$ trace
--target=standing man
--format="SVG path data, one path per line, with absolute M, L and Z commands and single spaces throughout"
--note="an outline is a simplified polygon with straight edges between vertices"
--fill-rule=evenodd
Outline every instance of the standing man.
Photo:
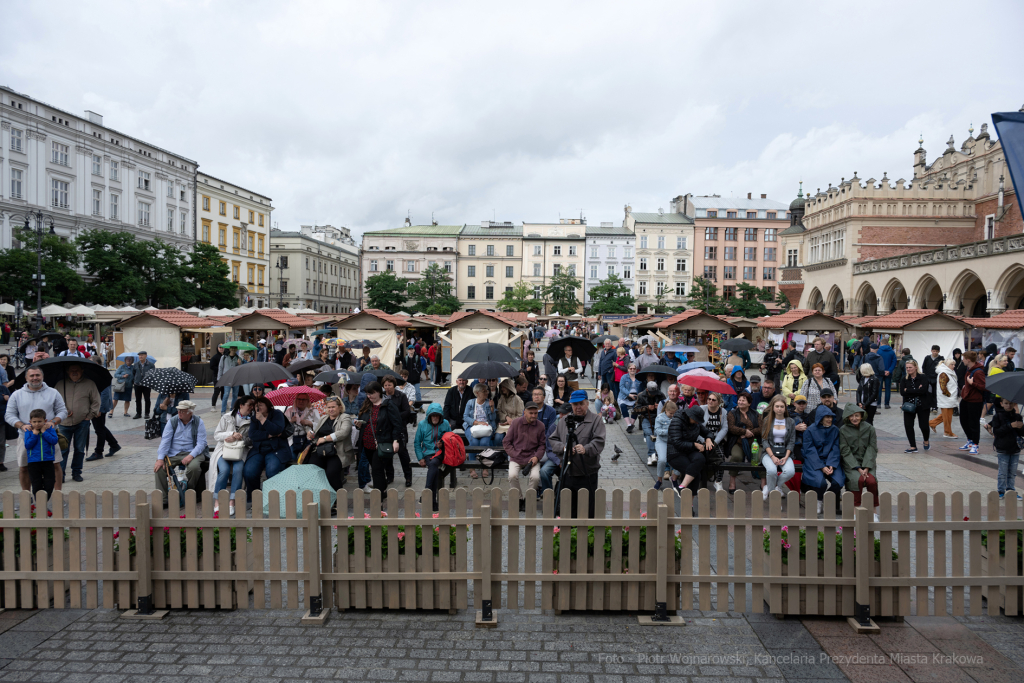
M 61 396 L 67 409 L 66 417 L 58 427 L 58 433 L 66 438 L 68 446 L 62 450 L 61 471 L 66 474 L 68 456 L 73 443 L 74 450 L 71 465 L 73 481 L 83 482 L 82 472 L 86 450 L 89 438 L 89 428 L 92 420 L 101 415 L 100 394 L 96 385 L 91 379 L 85 378 L 82 367 L 77 364 L 67 365 L 65 372 L 65 378 L 57 382 L 55 388 Z
M 519 478 L 520 473 L 524 473 L 528 480 L 528 486 L 536 492 L 541 488 L 541 469 L 540 462 L 545 454 L 547 441 L 545 424 L 538 419 L 539 406 L 531 400 L 526 406 L 523 415 L 513 419 L 502 443 L 505 451 L 509 458 L 509 477 L 510 485 L 514 486 L 523 493 Z M 525 497 L 521 497 L 519 504 L 520 512 L 525 511 Z
M 267 362 L 268 354 L 267 343 L 265 339 L 260 339 L 258 342 L 258 346 L 257 350 L 256 359 L 257 362 Z M 215 399 L 214 404 L 215 406 Z
M 211 409 L 216 411 L 217 400 L 224 395 L 225 387 L 216 386 L 217 381 L 220 379 L 220 362 L 223 355 L 223 351 L 224 347 L 219 344 L 209 362 L 209 367 L 212 372 L 214 388 L 211 404 Z
M 421 400 L 420 380 L 421 376 L 420 359 L 416 352 L 415 348 L 411 347 L 407 349 L 406 356 L 402 359 L 401 368 L 404 368 L 408 373 L 408 382 L 413 385 L 417 401 Z
M 1006 349 L 1005 354 L 1007 357 L 1007 364 L 1004 369 L 1005 372 L 1014 372 L 1015 368 L 1014 357 L 1017 350 L 1011 347 Z
M 938 364 L 944 360 L 944 357 L 940 355 L 940 347 L 937 345 L 932 345 L 930 355 L 925 358 L 922 364 L 922 371 L 929 384 L 929 408 L 932 413 L 937 412 L 937 407 L 936 386 L 937 380 Z
M 97 438 L 96 448 L 93 454 L 88 457 L 86 461 L 102 460 L 104 447 L 109 444 L 110 449 L 106 457 L 111 457 L 120 450 L 119 444 L 110 430 L 105 425 L 108 414 L 112 415 L 113 404 L 112 399 L 112 388 L 108 385 L 100 394 L 100 414 L 92 419 L 92 425 Z M 106 367 L 102 356 L 94 356 L 92 360 L 102 367 Z
M 68 348 L 56 355 L 61 356 L 71 356 L 85 359 L 90 357 L 90 355 L 87 351 L 80 349 L 77 340 L 71 337 L 68 342 Z
M 807 353 L 806 357 L 803 361 L 804 370 L 809 378 L 811 375 L 811 368 L 815 363 L 819 363 L 823 366 L 824 374 L 826 378 L 838 377 L 838 369 L 836 363 L 835 357 L 829 350 L 825 349 L 825 345 L 822 337 L 815 337 L 813 340 L 813 350 Z
M 25 372 L 26 384 L 12 394 L 8 400 L 5 415 L 5 422 L 23 432 L 30 430 L 30 413 L 36 409 L 43 409 L 46 413 L 46 428 L 59 426 L 67 416 L 67 409 L 61 396 L 55 389 L 47 386 L 43 380 L 43 370 L 30 367 Z M 16 453 L 19 470 L 19 482 L 23 490 L 30 490 L 27 454 L 23 438 L 20 433 L 17 440 Z M 62 485 L 61 464 L 55 462 L 55 489 L 60 490 Z
M 890 401 L 892 382 L 897 360 L 895 352 L 889 344 L 880 344 L 878 352 L 883 361 L 884 375 L 879 377 L 880 383 L 880 392 L 884 390 L 884 405 L 886 409 L 890 409 Z M 859 371 L 859 368 L 855 367 L 854 372 Z
M 144 376 L 155 368 L 155 362 L 150 359 L 146 351 L 140 351 L 138 354 L 138 362 L 135 367 L 133 380 L 136 402 L 136 413 L 133 419 L 140 419 L 142 416 L 142 410 L 143 398 L 145 405 L 145 419 L 150 418 L 151 400 L 150 388 L 140 386 L 140 382 Z
M 607 386 L 611 389 L 613 396 L 617 396 L 617 388 L 614 382 L 614 362 L 616 355 L 611 339 L 605 339 L 599 358 L 596 364 L 601 380 L 602 385 Z
M 605 425 L 596 413 L 590 411 L 586 390 L 576 390 L 570 396 L 571 414 L 559 420 L 550 440 L 552 451 L 556 454 L 562 454 L 566 462 L 564 466 L 565 476 L 561 483 L 563 489 L 572 491 L 572 518 L 576 517 L 579 490 L 585 489 L 589 492 L 588 503 L 590 517 L 594 517 L 594 497 L 598 484 L 598 474 L 600 467 L 600 455 L 604 448 L 606 435 Z M 575 422 L 575 445 L 570 453 L 565 453 L 568 436 L 568 427 L 567 422 L 571 419 Z
M 201 465 L 207 458 L 207 439 L 206 430 L 201 418 L 193 415 L 197 405 L 190 401 L 182 401 L 177 408 L 177 416 L 170 418 L 164 428 L 153 471 L 156 485 L 163 492 L 163 503 L 166 508 L 168 501 L 168 482 L 164 462 L 167 457 L 169 467 L 186 466 L 185 475 L 189 488 L 198 491 L 202 479 Z

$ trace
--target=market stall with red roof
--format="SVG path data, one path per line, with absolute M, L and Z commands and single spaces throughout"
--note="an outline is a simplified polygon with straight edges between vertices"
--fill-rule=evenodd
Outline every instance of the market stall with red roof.
M 863 326 L 873 333 L 890 336 L 893 349 L 909 348 L 914 358 L 921 359 L 930 354 L 932 345 L 939 345 L 941 355 L 950 359 L 954 348 L 964 348 L 965 332 L 971 328 L 969 323 L 934 309 L 903 309 L 877 318 Z

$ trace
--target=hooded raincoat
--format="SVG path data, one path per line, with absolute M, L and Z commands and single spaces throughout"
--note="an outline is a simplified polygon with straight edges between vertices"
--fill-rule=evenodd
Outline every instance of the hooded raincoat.
M 787 366 L 782 381 L 782 394 L 786 399 L 787 405 L 792 404 L 792 398 L 790 394 L 795 395 L 799 393 L 800 387 L 807 381 L 807 376 L 800 361 L 795 360 L 791 360 Z M 799 367 L 800 373 L 798 377 L 793 376 L 791 369 L 794 365 Z
M 846 479 L 847 489 L 855 492 L 859 490 L 858 484 L 860 476 L 858 468 L 866 468 L 872 476 L 875 476 L 877 453 L 877 435 L 873 426 L 867 422 L 866 411 L 853 403 L 847 403 L 843 413 L 843 424 L 839 431 L 839 444 L 842 463 L 842 469 Z M 850 417 L 855 413 L 860 413 L 862 417 L 860 424 L 855 427 L 850 424 Z
M 437 443 L 444 433 L 452 431 L 448 421 L 443 418 L 443 409 L 440 403 L 430 403 L 426 410 L 425 419 L 418 424 L 414 439 L 414 447 L 417 460 L 424 460 L 435 455 L 438 449 Z M 432 418 L 436 414 L 440 419 L 436 425 L 434 424 Z
M 802 446 L 803 464 L 802 480 L 808 487 L 817 488 L 823 486 L 826 481 L 822 468 L 833 467 L 832 479 L 841 486 L 845 483 L 846 477 L 841 465 L 841 456 L 839 440 L 839 430 L 836 424 L 826 427 L 822 424 L 824 417 L 834 417 L 833 413 L 827 406 L 819 405 L 815 413 L 814 424 L 808 427 L 805 433 Z

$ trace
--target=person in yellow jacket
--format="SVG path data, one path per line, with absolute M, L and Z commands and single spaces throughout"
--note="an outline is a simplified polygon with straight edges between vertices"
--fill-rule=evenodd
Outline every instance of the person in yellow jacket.
M 781 393 L 785 398 L 787 405 L 791 404 L 792 400 L 799 391 L 800 387 L 806 382 L 807 378 L 803 368 L 803 364 L 798 360 L 791 360 L 788 365 L 782 380 Z

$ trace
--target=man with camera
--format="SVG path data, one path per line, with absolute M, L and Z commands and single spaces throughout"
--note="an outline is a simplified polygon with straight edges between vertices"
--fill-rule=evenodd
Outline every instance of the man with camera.
M 605 425 L 596 413 L 590 411 L 586 390 L 575 390 L 570 397 L 571 412 L 559 421 L 549 440 L 554 453 L 563 454 L 560 489 L 572 491 L 572 517 L 576 517 L 578 492 L 581 488 L 589 491 L 589 517 L 595 516 L 594 496 L 598 483 L 598 471 L 600 467 L 600 455 L 604 448 L 606 435 Z

